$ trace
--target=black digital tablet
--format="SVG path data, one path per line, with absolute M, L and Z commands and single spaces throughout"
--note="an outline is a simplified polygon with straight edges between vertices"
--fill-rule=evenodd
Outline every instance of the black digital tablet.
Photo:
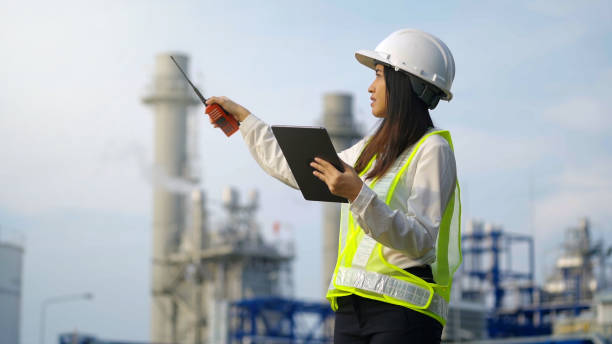
M 312 174 L 314 170 L 310 165 L 316 156 L 329 162 L 339 170 L 344 171 L 343 165 L 334 148 L 330 138 L 325 128 L 321 127 L 289 126 L 272 126 L 272 130 L 294 176 L 305 200 L 348 203 L 347 199 L 332 194 L 325 183 Z

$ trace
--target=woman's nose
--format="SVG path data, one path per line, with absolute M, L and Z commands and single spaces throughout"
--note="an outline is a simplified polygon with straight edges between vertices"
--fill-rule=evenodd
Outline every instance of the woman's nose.
M 373 83 L 369 86 L 368 91 L 370 93 L 374 93 L 375 89 L 374 88 L 374 83 Z

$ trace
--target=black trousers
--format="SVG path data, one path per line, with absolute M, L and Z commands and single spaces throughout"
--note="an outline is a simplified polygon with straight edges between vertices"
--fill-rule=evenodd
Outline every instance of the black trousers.
M 338 308 L 335 318 L 334 344 L 387 344 L 404 343 L 427 344 L 431 343 L 440 344 L 443 326 L 438 321 L 428 316 L 404 307 L 365 298 L 355 295 L 350 295 L 338 298 Z
M 337 298 L 339 308 L 335 315 L 334 344 L 412 344 L 440 344 L 443 326 L 436 320 L 424 314 L 412 310 L 408 308 L 365 298 L 355 295 Z M 426 280 L 433 280 L 430 267 L 424 268 L 412 268 L 406 270 Z

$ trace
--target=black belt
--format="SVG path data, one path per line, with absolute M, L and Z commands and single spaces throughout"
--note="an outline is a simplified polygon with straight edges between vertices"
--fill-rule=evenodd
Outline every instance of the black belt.
M 407 272 L 408 272 L 426 281 L 427 282 L 432 283 L 434 282 L 433 277 L 431 266 L 427 265 L 422 265 L 424 266 L 420 266 L 410 267 L 403 270 Z

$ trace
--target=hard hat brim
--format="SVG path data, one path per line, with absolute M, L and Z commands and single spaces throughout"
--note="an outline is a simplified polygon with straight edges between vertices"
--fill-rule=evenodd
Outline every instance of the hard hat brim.
M 386 65 L 391 65 L 387 62 L 383 62 L 388 58 L 380 53 L 375 51 L 367 50 L 360 50 L 355 53 L 356 60 L 362 64 L 371 69 L 375 70 L 375 66 L 377 62 Z
M 381 64 L 389 66 L 395 68 L 389 60 L 388 62 L 388 55 L 376 51 L 368 50 L 359 50 L 355 53 L 355 57 L 358 62 L 371 69 L 375 70 L 375 64 Z M 441 99 L 449 101 L 451 100 L 453 96 L 451 92 L 438 87 L 445 95 Z M 419 78 L 426 82 L 431 83 L 430 81 L 423 78 L 422 77 L 400 67 L 397 67 L 403 71 Z

